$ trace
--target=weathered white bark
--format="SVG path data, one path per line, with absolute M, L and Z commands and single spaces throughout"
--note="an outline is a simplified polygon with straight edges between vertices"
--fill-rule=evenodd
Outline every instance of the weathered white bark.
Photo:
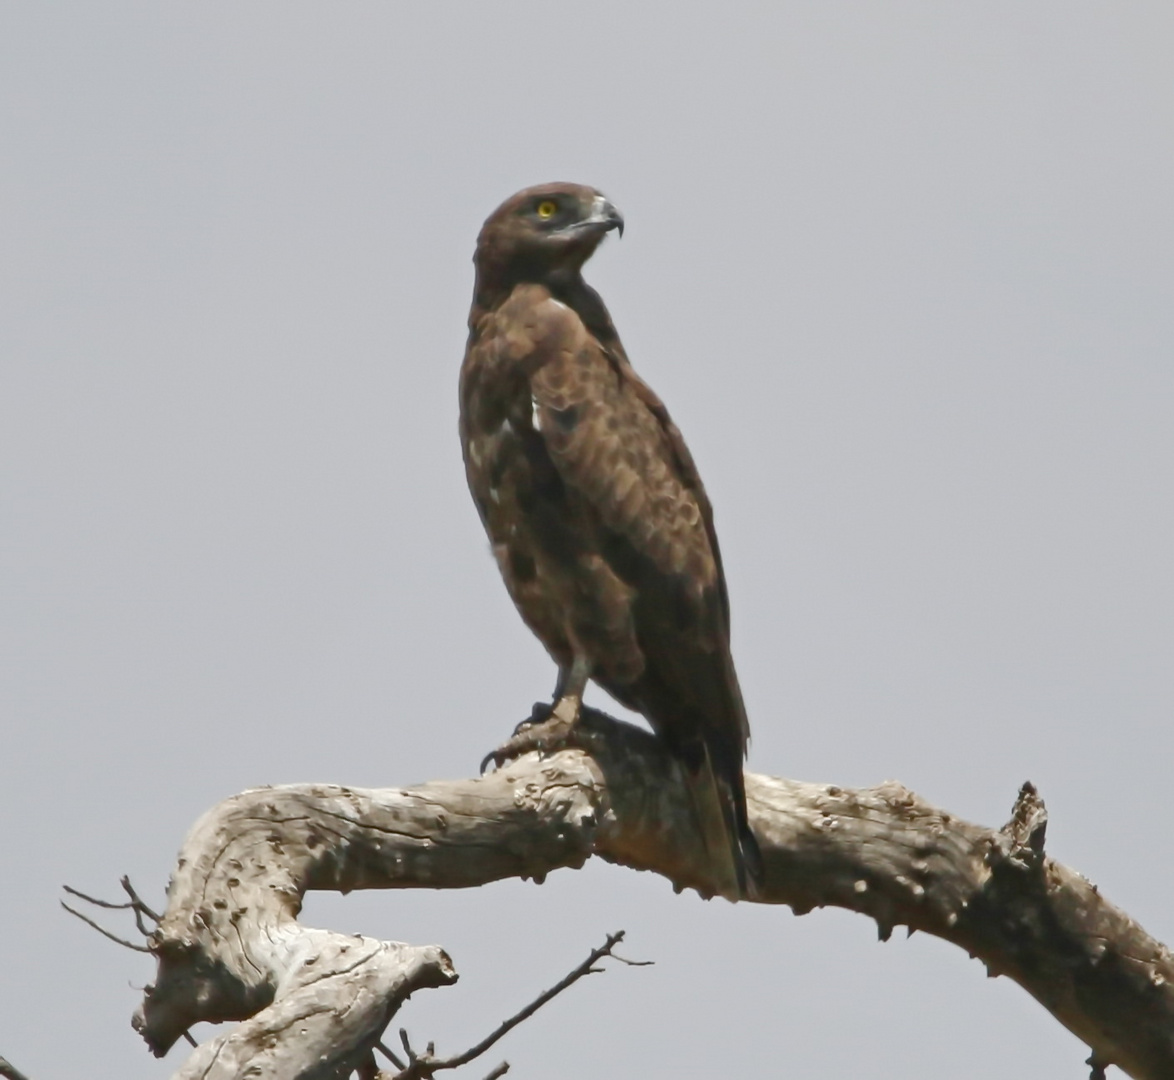
M 557 867 L 579 867 L 591 855 L 666 876 L 679 888 L 716 891 L 676 765 L 650 735 L 593 713 L 587 717 L 591 753 L 571 749 L 541 760 L 533 754 L 482 778 L 368 792 L 320 784 L 249 790 L 218 805 L 198 822 L 184 844 L 169 891 L 168 911 L 151 941 L 159 971 L 133 1021 L 152 1049 L 160 1054 L 197 1021 L 245 1021 L 196 1050 L 176 1077 L 335 1078 L 354 1069 L 408 993 L 457 978 L 441 948 L 393 944 L 302 927 L 295 919 L 308 889 L 472 887 L 505 877 L 540 878 Z M 1115 1065 L 1140 1080 L 1174 1077 L 1174 965 L 1168 950 L 1102 897 L 1094 885 L 1043 855 L 1046 814 L 1034 790 L 1025 784 L 1008 825 L 997 831 L 961 822 L 894 783 L 856 791 L 747 774 L 750 819 L 764 855 L 767 881 L 761 902 L 791 905 L 798 913 L 828 904 L 875 917 L 883 937 L 898 923 L 952 941 L 1020 984 L 1093 1050 L 1093 1066 Z

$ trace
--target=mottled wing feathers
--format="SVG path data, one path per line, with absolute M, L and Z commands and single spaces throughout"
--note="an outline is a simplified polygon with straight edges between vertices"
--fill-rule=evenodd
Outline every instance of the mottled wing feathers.
M 639 397 L 658 422 L 669 450 L 671 460 L 682 483 L 697 502 L 716 572 L 716 580 L 723 624 L 728 634 L 729 620 L 729 603 L 720 550 L 714 525 L 712 508 L 694 461 L 681 433 L 669 415 L 667 409 L 656 393 L 633 370 L 617 340 L 614 352 L 618 353 L 621 373 L 634 394 Z
M 549 297 L 538 305 L 535 318 L 546 332 L 537 341 L 530 381 L 534 421 L 560 474 L 592 505 L 605 529 L 622 536 L 660 571 L 682 581 L 698 592 L 715 586 L 719 569 L 703 522 L 702 495 L 688 488 L 675 464 L 671 443 L 661 424 L 623 372 L 585 328 L 575 312 Z
M 588 542 L 633 589 L 629 602 L 645 670 L 637 685 L 617 685 L 602 672 L 600 680 L 614 696 L 645 713 L 671 739 L 677 731 L 693 730 L 727 764 L 736 767 L 744 751 L 748 726 L 729 652 L 727 598 L 708 501 L 684 441 L 656 395 L 635 375 L 618 345 L 607 350 L 587 329 L 577 313 L 535 285 L 517 289 L 497 313 L 494 330 L 496 361 L 526 374 L 531 412 L 529 422 L 563 483 L 592 511 L 592 519 L 576 521 L 576 529 L 595 530 Z M 684 708 L 693 713 L 679 725 L 671 722 Z

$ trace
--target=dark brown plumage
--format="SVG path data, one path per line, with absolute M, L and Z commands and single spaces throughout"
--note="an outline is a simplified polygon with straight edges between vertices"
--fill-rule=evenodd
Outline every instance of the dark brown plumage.
M 505 583 L 521 615 L 560 667 L 551 722 L 567 733 L 577 721 L 585 682 L 591 677 L 621 703 L 643 714 L 686 768 L 711 855 L 731 858 L 741 891 L 761 875 L 760 856 L 747 823 L 742 768 L 749 728 L 730 652 L 728 598 L 709 501 L 686 445 L 660 400 L 633 370 L 601 297 L 583 281 L 580 270 L 608 231 L 624 227 L 619 213 L 598 191 L 578 184 L 550 184 L 524 190 L 506 201 L 484 222 L 475 253 L 476 281 L 460 387 L 460 427 L 467 477 Z

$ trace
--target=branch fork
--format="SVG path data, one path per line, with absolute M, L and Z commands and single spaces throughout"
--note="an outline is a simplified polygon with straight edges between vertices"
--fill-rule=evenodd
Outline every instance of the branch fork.
M 310 889 L 475 887 L 504 877 L 542 878 L 553 869 L 581 866 L 591 855 L 665 876 L 675 887 L 715 896 L 724 888 L 709 863 L 677 765 L 648 733 L 585 709 L 590 751 L 566 750 L 545 758 L 531 753 L 482 778 L 369 791 L 319 784 L 257 789 L 230 798 L 200 818 L 185 842 L 169 889 L 167 909 L 147 939 L 159 967 L 133 1022 L 153 1051 L 162 1054 L 197 1021 L 238 1021 L 239 1025 L 196 1049 L 175 1079 L 226 1080 L 230 1077 L 341 1078 L 349 1073 L 417 1080 L 451 1065 L 411 1049 L 393 1074 L 379 1073 L 371 1056 L 394 1012 L 414 990 L 452 984 L 457 975 L 442 948 L 377 941 L 304 927 L 296 921 L 303 893 Z M 1089 1047 L 1094 1078 L 1112 1063 L 1137 1080 L 1165 1080 L 1174 1075 L 1174 963 L 1169 952 L 1080 875 L 1045 854 L 1047 811 L 1033 786 L 1023 785 L 1008 824 L 997 831 L 958 820 L 894 782 L 859 790 L 746 774 L 748 807 L 767 873 L 759 902 L 790 905 L 798 915 L 831 904 L 875 918 L 882 941 L 900 924 L 950 941 L 1024 988 Z

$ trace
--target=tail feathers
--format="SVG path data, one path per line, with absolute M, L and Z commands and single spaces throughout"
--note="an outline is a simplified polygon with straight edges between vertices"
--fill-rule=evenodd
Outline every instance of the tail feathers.
M 733 791 L 728 792 L 730 799 L 722 804 L 728 812 L 733 811 L 734 822 L 727 821 L 727 828 L 735 839 L 737 869 L 740 892 L 743 899 L 756 900 L 765 892 L 765 870 L 761 852 L 757 840 L 749 826 L 746 808 L 744 787 L 739 773 L 736 795 Z
M 764 869 L 760 849 L 748 823 L 741 769 L 733 776 L 720 775 L 707 751 L 699 769 L 694 770 L 686 767 L 684 773 L 705 848 L 718 875 L 723 892 L 731 885 L 736 887 L 738 897 L 753 900 L 762 894 L 764 882 Z

